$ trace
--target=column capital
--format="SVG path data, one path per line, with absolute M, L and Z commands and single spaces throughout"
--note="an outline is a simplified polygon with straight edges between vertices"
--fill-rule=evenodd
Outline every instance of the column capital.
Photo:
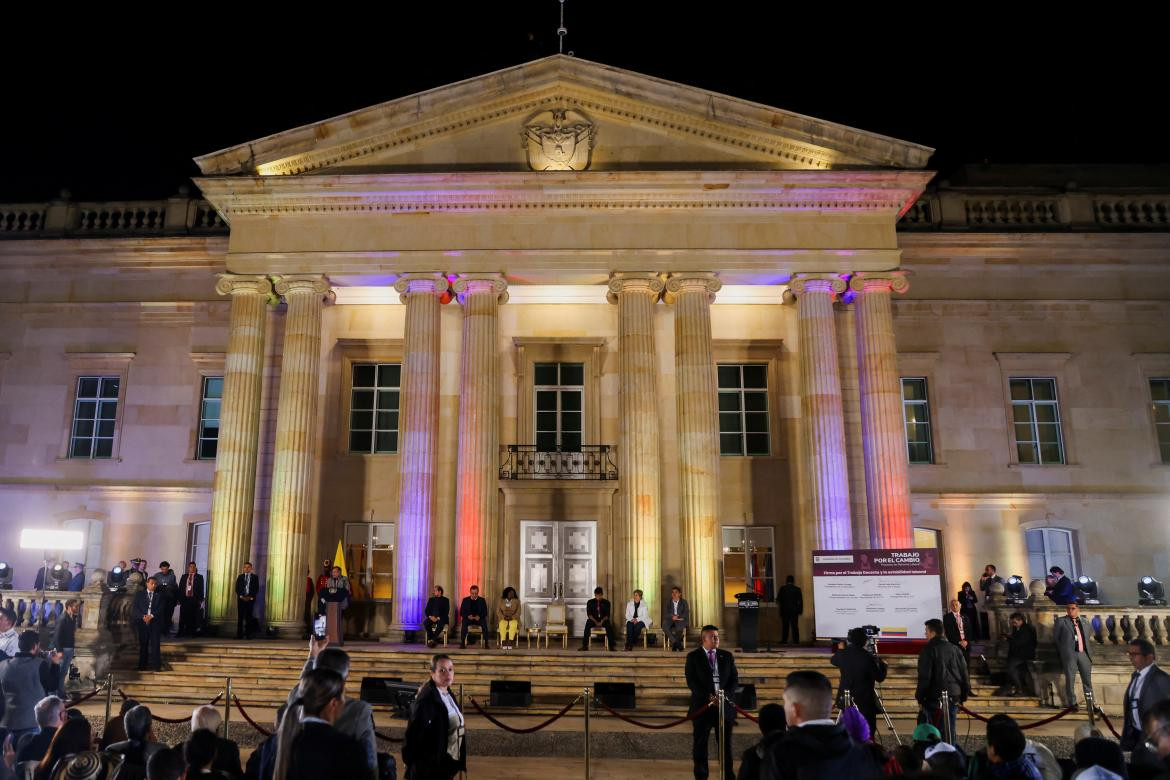
M 706 294 L 709 302 L 714 303 L 715 295 L 721 288 L 722 284 L 716 273 L 700 272 L 688 272 L 677 274 L 671 274 L 665 284 L 666 293 L 663 300 L 668 304 L 673 304 L 678 296 L 683 293 L 698 292 Z
M 507 286 L 509 285 L 501 273 L 468 273 L 460 274 L 451 286 L 458 300 L 462 304 L 468 295 L 476 294 L 493 293 L 497 296 L 497 302 L 501 304 L 506 303 L 508 299 Z
M 834 298 L 839 294 L 845 292 L 847 285 L 847 281 L 838 274 L 813 274 L 796 274 L 789 283 L 789 290 L 798 298 L 807 293 L 827 293 Z
M 891 271 L 889 272 L 860 272 L 853 275 L 849 283 L 849 287 L 852 292 L 858 293 L 883 290 L 901 294 L 907 292 L 909 287 L 906 271 Z
M 659 274 L 651 272 L 613 272 L 608 283 L 607 300 L 611 303 L 617 303 L 619 294 L 627 292 L 641 292 L 657 298 L 665 288 L 665 284 Z
M 429 273 L 411 273 L 400 276 L 394 285 L 394 289 L 400 293 L 400 300 L 404 305 L 411 294 L 431 294 L 441 296 L 448 292 L 450 286 L 447 278 L 444 274 L 437 272 Z
M 284 296 L 294 293 L 308 293 L 320 295 L 324 295 L 330 291 L 331 286 L 327 277 L 321 274 L 308 274 L 304 275 L 289 275 L 276 278 L 274 289 L 277 294 Z
M 228 273 L 218 274 L 218 281 L 216 285 L 216 292 L 221 295 L 237 294 L 253 294 L 268 297 L 272 292 L 272 284 L 268 277 L 255 275 L 240 275 Z

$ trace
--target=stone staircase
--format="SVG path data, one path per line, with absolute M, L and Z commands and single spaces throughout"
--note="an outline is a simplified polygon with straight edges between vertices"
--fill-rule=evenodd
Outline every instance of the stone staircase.
M 526 680 L 532 682 L 532 707 L 508 709 L 518 715 L 545 715 L 554 713 L 595 682 L 635 682 L 638 717 L 677 717 L 685 713 L 688 704 L 683 655 L 652 648 L 631 653 L 606 652 L 598 648 L 588 653 L 558 650 L 449 650 L 456 667 L 456 684 L 487 707 L 491 680 Z M 233 691 L 249 709 L 268 710 L 282 703 L 298 677 L 308 652 L 305 643 L 262 641 L 246 643 L 207 640 L 163 644 L 164 672 L 139 674 L 123 661 L 114 665 L 115 686 L 143 703 L 189 705 L 208 702 L 223 689 L 230 675 Z M 835 681 L 838 675 L 826 650 L 812 648 L 769 653 L 735 653 L 741 684 L 754 683 L 759 705 L 780 701 L 787 673 L 799 669 L 816 669 Z M 350 642 L 345 648 L 351 657 L 350 691 L 355 696 L 362 676 L 397 677 L 409 682 L 425 681 L 430 654 L 424 647 Z M 916 678 L 915 656 L 884 656 L 891 671 L 881 690 L 888 711 L 899 725 L 914 720 L 917 710 L 913 697 Z M 968 706 L 984 715 L 1003 711 L 1025 722 L 1050 716 L 1054 710 L 1040 706 L 1035 699 L 991 696 L 994 686 L 986 676 L 977 675 L 972 679 L 975 697 Z M 1100 669 L 1100 683 L 1128 680 L 1128 671 Z

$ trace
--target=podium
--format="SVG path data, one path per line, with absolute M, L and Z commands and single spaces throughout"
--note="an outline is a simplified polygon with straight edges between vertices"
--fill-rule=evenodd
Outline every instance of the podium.
M 747 652 L 753 652 L 757 651 L 758 633 L 758 624 L 760 605 L 760 595 L 754 592 L 736 593 L 739 615 L 739 644 L 742 651 Z

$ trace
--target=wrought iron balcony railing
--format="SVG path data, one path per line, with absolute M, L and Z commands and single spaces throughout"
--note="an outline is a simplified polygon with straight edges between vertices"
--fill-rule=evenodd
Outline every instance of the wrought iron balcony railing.
M 534 445 L 510 444 L 503 448 L 503 461 L 500 468 L 500 479 L 516 480 L 523 479 L 567 479 L 590 480 L 615 480 L 619 477 L 613 457 L 614 446 L 610 445 L 583 445 L 577 450 L 540 450 Z

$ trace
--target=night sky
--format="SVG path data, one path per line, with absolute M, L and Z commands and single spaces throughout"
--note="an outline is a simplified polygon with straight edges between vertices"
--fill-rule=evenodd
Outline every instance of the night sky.
M 1155 19 L 1075 18 L 1074 6 L 1047 6 L 1031 20 L 1021 4 L 881 4 L 881 13 L 858 16 L 844 4 L 722 3 L 685 4 L 566 0 L 567 46 L 576 56 L 936 147 L 931 167 L 945 176 L 964 162 L 1168 163 L 1170 147 L 1166 142 L 1167 43 L 1156 38 L 1165 27 Z M 127 19 L 78 19 L 27 49 L 0 54 L 6 75 L 0 125 L 0 203 L 45 200 L 67 187 L 75 200 L 165 198 L 196 173 L 193 156 L 557 52 L 557 0 L 517 2 L 430 3 L 431 11 L 403 15 L 404 3 L 386 3 L 378 10 L 287 4 L 262 13 L 222 4 L 186 6 L 182 20 L 136 20 L 154 26 L 128 33 Z

